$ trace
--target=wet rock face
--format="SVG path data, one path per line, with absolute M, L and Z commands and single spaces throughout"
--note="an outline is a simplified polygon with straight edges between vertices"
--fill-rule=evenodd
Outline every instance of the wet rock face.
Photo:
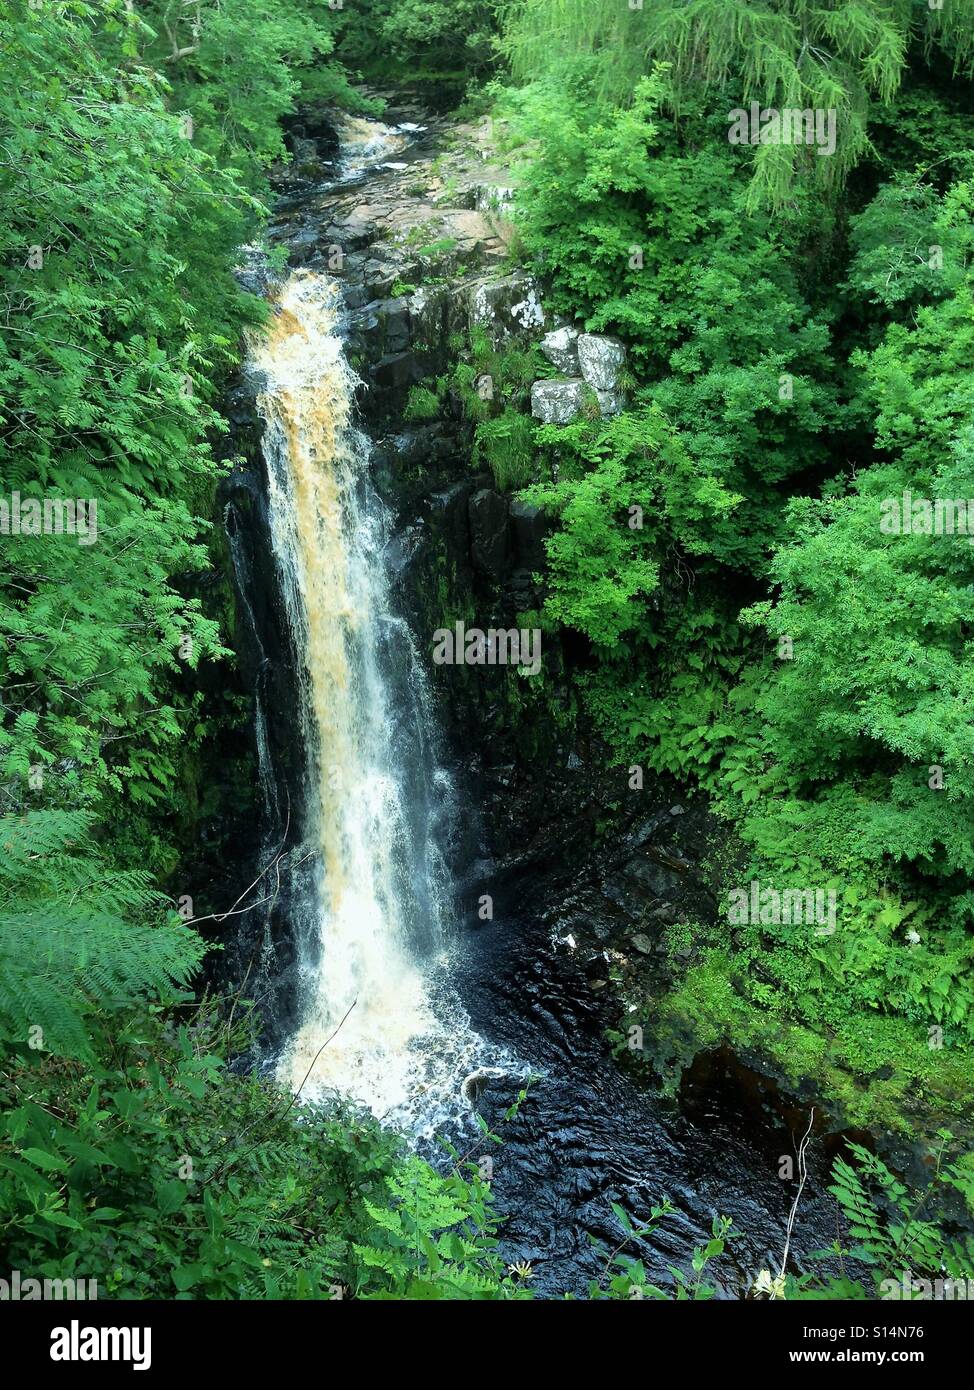
M 485 488 L 477 491 L 469 498 L 468 509 L 472 559 L 475 567 L 496 581 L 502 581 L 509 572 L 512 548 L 509 524 L 509 506 L 507 498 L 493 490 Z
M 452 557 L 471 555 L 469 515 L 469 503 L 473 487 L 472 482 L 460 481 L 430 496 L 431 510 L 436 529 L 445 539 Z
M 548 531 L 547 519 L 541 508 L 516 499 L 510 503 L 509 514 L 515 553 L 515 562 L 519 568 L 530 573 L 545 571 L 547 562 L 544 541 Z
M 285 143 L 295 163 L 303 156 L 312 157 L 326 168 L 326 177 L 332 172 L 339 155 L 340 137 L 333 113 L 327 107 L 302 110 L 285 121 Z
M 422 380 L 424 373 L 415 353 L 407 350 L 384 355 L 370 367 L 370 377 L 373 388 L 397 398 L 408 392 L 409 388 Z
M 226 542 L 225 576 L 232 595 L 232 640 L 238 663 L 220 673 L 239 703 L 234 712 L 235 726 L 206 744 L 215 767 L 206 776 L 215 785 L 222 766 L 244 773 L 246 785 L 234 787 L 229 801 L 221 794 L 219 824 L 233 829 L 233 842 L 210 851 L 205 844 L 196 882 L 212 874 L 212 911 L 224 911 L 254 876 L 269 844 L 285 849 L 292 816 L 301 803 L 304 763 L 297 718 L 291 714 L 298 677 L 298 658 L 291 644 L 276 564 L 271 550 L 267 497 L 260 443 L 262 428 L 254 397 L 260 383 L 249 377 L 230 391 L 223 407 L 232 428 L 216 447 L 223 458 L 239 460 L 218 485 L 216 504 Z M 276 890 L 266 905 L 210 928 L 225 949 L 208 958 L 207 976 L 218 990 L 236 990 L 247 977 L 257 953 L 272 942 L 280 968 L 265 998 L 266 1018 L 286 1037 L 295 1019 L 297 980 L 290 923 L 293 882 L 286 849 Z M 253 712 L 249 725 L 241 723 L 239 708 L 248 699 Z M 264 774 L 272 793 L 266 801 L 260 787 Z

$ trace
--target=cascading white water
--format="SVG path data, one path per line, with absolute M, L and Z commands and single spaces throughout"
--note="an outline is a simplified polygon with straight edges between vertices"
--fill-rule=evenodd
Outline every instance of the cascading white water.
M 389 516 L 367 480 L 368 441 L 352 425 L 354 381 L 337 330 L 340 297 L 329 278 L 300 270 L 277 292 L 275 322 L 251 356 L 265 383 L 258 402 L 264 419 L 272 540 L 292 631 L 302 667 L 298 717 L 307 761 L 303 836 L 314 869 L 296 923 L 303 1022 L 279 1066 L 280 1079 L 309 1097 L 331 1088 L 358 1098 L 380 1114 L 402 1105 L 423 1085 L 417 1041 L 437 1030 L 419 960 L 429 961 L 440 944 L 447 897 L 435 822 L 444 809 L 446 787 L 429 751 L 425 683 L 407 626 L 392 610 L 384 551 L 389 535 Z
M 406 147 L 413 133 L 422 128 L 409 124 L 397 127 L 391 127 L 383 123 L 345 114 L 337 117 L 336 128 L 341 148 L 340 175 L 343 179 L 353 178 L 370 168 L 383 163 Z

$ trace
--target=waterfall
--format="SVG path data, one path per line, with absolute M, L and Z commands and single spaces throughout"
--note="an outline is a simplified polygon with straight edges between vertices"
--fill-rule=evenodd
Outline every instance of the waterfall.
M 355 377 L 345 358 L 339 331 L 341 295 L 328 277 L 300 270 L 276 291 L 273 322 L 250 356 L 263 384 L 257 402 L 265 423 L 263 450 L 267 468 L 271 540 L 301 675 L 295 710 L 268 711 L 272 718 L 298 720 L 306 758 L 300 853 L 291 857 L 303 873 L 293 925 L 299 972 L 300 1025 L 278 1065 L 279 1079 L 307 1099 L 337 1089 L 385 1115 L 423 1088 L 423 1040 L 442 1030 L 430 1005 L 429 965 L 441 949 L 449 895 L 441 845 L 451 789 L 431 747 L 427 687 L 408 626 L 392 605 L 386 551 L 391 532 L 389 513 L 368 480 L 369 442 L 352 422 Z

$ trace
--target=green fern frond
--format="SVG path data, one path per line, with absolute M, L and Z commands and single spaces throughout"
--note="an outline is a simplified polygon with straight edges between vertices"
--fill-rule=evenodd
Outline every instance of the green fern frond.
M 142 870 L 116 871 L 104 861 L 90 837 L 91 816 L 85 812 L 35 811 L 0 818 L 0 1039 L 85 1059 L 91 1054 L 85 1019 L 92 1010 L 106 1011 L 127 1005 L 146 993 L 162 997 L 186 985 L 198 967 L 206 946 L 193 930 L 161 914 L 162 898 Z

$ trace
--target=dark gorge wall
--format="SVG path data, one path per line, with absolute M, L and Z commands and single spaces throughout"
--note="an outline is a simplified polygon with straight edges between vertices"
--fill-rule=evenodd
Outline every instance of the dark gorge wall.
M 486 351 L 491 361 L 526 357 L 552 325 L 533 279 L 506 264 L 503 169 L 493 164 L 483 128 L 432 125 L 399 150 L 330 187 L 313 182 L 315 150 L 333 157 L 333 147 L 303 134 L 302 161 L 283 184 L 273 235 L 288 251 L 289 265 L 333 276 L 343 288 L 346 353 L 360 380 L 357 420 L 372 441 L 371 478 L 396 517 L 388 560 L 398 606 L 407 616 L 431 682 L 443 744 L 463 809 L 453 849 L 462 916 L 473 927 L 481 895 L 490 894 L 498 916 L 530 914 L 578 943 L 578 967 L 598 991 L 616 958 L 642 973 L 666 970 L 658 943 L 666 925 L 707 915 L 714 910 L 714 895 L 700 867 L 713 829 L 706 808 L 665 783 L 632 789 L 627 768 L 613 767 L 577 707 L 570 676 L 588 660 L 585 647 L 543 624 L 545 517 L 513 495 L 475 455 L 469 395 L 472 366 Z M 285 851 L 261 895 L 271 901 L 225 924 L 228 974 L 240 980 L 272 948 L 268 1014 L 282 1027 L 291 1016 L 288 851 L 300 837 L 302 760 L 297 717 L 297 671 L 269 542 L 266 483 L 255 397 L 261 383 L 244 373 L 226 400 L 232 433 L 225 448 L 236 461 L 219 494 L 235 588 L 235 644 L 242 686 L 251 693 L 246 849 L 259 845 L 253 872 L 241 854 L 237 876 L 242 886 Z M 542 670 L 532 678 L 503 665 L 435 664 L 435 634 L 460 622 L 469 628 L 541 628 Z M 530 410 L 524 387 L 497 381 L 520 410 Z M 251 268 L 249 284 L 266 289 L 266 273 Z M 427 392 L 421 418 L 415 418 L 416 387 Z M 402 111 L 395 117 L 421 124 L 418 112 Z

